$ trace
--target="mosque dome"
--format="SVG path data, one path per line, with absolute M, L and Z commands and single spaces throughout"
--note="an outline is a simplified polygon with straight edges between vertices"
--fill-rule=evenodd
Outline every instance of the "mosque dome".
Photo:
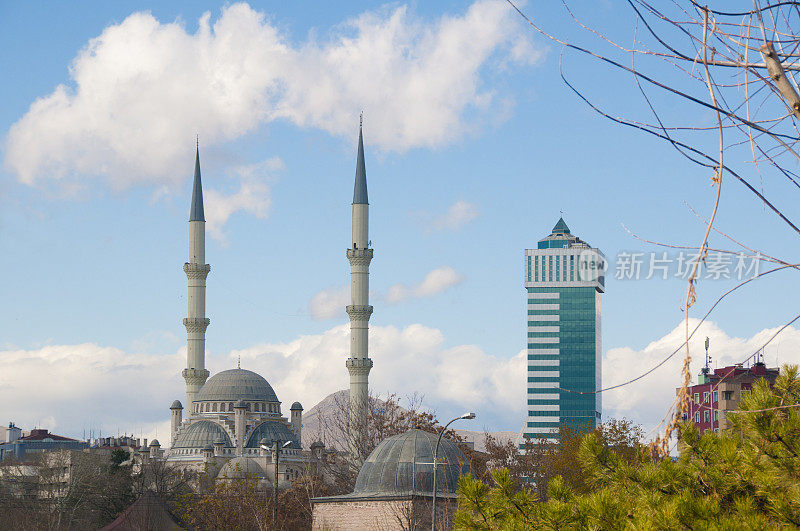
M 414 493 L 431 493 L 433 489 L 433 454 L 439 435 L 418 429 L 412 429 L 404 433 L 390 437 L 382 441 L 367 458 L 359 472 L 353 494 L 355 496 L 389 496 Z M 437 491 L 440 495 L 455 494 L 458 477 L 463 474 L 471 472 L 469 461 L 455 443 L 443 438 L 439 446 L 437 472 Z
M 302 449 L 294 434 L 283 422 L 270 420 L 261 423 L 252 431 L 247 441 L 246 448 L 259 448 L 261 439 L 266 439 L 268 445 L 272 445 L 276 440 L 284 442 L 291 441 L 290 449 Z
M 218 440 L 222 440 L 225 447 L 233 447 L 230 438 L 222 426 L 214 422 L 206 420 L 191 423 L 186 429 L 181 430 L 173 445 L 173 448 L 204 448 L 206 445 L 211 444 Z
M 265 471 L 263 467 L 260 463 L 260 459 L 255 459 L 244 457 L 235 457 L 227 462 L 221 469 L 216 479 L 232 479 L 261 478 L 266 477 Z
M 238 368 L 222 371 L 209 378 L 197 394 L 195 401 L 199 402 L 210 401 L 255 401 L 278 402 L 278 398 L 270 384 L 262 376 L 252 371 Z

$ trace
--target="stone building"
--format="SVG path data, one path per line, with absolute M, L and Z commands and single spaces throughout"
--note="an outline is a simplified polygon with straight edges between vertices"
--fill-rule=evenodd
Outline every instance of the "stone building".
M 418 429 L 413 429 L 401 434 L 387 438 L 379 444 L 362 465 L 352 494 L 313 499 L 313 530 L 404 530 L 430 527 L 432 512 L 433 476 L 433 457 L 438 435 Z M 458 476 L 471 472 L 469 461 L 456 444 L 446 439 L 442 439 L 438 450 L 437 481 L 437 527 L 450 528 L 456 507 L 456 491 Z
M 297 401 L 291 405 L 289 418 L 283 417 L 281 403 L 268 381 L 259 374 L 239 367 L 222 371 L 210 377 L 205 365 L 205 332 L 210 322 L 205 313 L 205 298 L 206 278 L 211 268 L 205 261 L 205 223 L 198 147 L 196 156 L 193 189 L 189 222 L 189 260 L 183 267 L 188 279 L 188 317 L 183 320 L 187 333 L 187 364 L 182 374 L 186 382 L 186 411 L 178 399 L 170 405 L 171 423 L 169 450 L 164 452 L 157 440 L 150 443 L 148 457 L 157 459 L 165 456 L 168 461 L 205 471 L 220 480 L 251 476 L 271 485 L 277 473 L 280 487 L 284 487 L 301 474 L 302 468 L 312 460 L 310 454 L 302 452 L 302 405 Z M 276 441 L 279 448 L 279 456 L 274 455 Z

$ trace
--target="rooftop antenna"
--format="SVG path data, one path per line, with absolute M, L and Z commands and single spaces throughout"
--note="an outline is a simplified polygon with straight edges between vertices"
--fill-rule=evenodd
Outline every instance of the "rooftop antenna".
M 710 339 L 709 337 L 706 337 L 705 342 L 705 349 L 706 353 L 705 358 L 705 367 L 701 370 L 702 374 L 707 375 L 709 372 L 709 367 L 711 363 L 711 357 L 709 353 Z

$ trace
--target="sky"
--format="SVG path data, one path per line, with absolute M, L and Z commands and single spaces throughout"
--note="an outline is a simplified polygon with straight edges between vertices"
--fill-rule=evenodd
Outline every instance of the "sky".
M 80 437 L 86 430 L 143 434 L 167 433 L 171 400 L 184 398 L 185 345 L 187 224 L 196 137 L 200 146 L 208 234 L 207 367 L 213 372 L 240 365 L 266 376 L 284 404 L 299 400 L 308 409 L 331 392 L 347 387 L 348 304 L 350 217 L 359 115 L 363 111 L 373 259 L 371 266 L 371 386 L 377 394 L 419 395 L 444 420 L 473 409 L 479 417 L 461 428 L 518 431 L 524 422 L 526 300 L 522 277 L 524 248 L 535 247 L 562 215 L 573 232 L 610 258 L 602 312 L 603 385 L 614 385 L 644 372 L 681 344 L 685 282 L 679 278 L 614 278 L 631 253 L 663 252 L 631 235 L 678 245 L 699 245 L 704 227 L 689 207 L 707 216 L 715 198 L 707 171 L 690 164 L 667 145 L 599 117 L 562 82 L 559 69 L 598 102 L 620 112 L 640 112 L 644 106 L 631 80 L 567 51 L 532 31 L 505 1 L 409 3 L 148 2 L 0 3 L 0 97 L 0 273 L 4 281 L 0 309 L 0 421 Z M 703 338 L 710 337 L 715 365 L 740 361 L 792 317 L 797 283 L 781 271 L 731 295 L 696 333 L 694 374 L 701 366 Z M 726 185 L 717 227 L 756 248 L 788 259 L 797 254 L 796 239 L 741 186 Z M 679 380 L 678 356 L 646 379 L 603 395 L 604 417 L 630 417 L 650 430 L 667 411 Z M 611 2 L 579 4 L 580 12 L 611 34 L 632 38 L 632 14 Z M 557 5 L 529 4 L 522 9 L 555 34 L 591 40 Z M 764 351 L 768 365 L 799 360 L 800 334 L 791 326 Z M 702 279 L 690 318 L 700 317 L 736 280 Z M 798 209 L 782 184 L 762 177 L 761 188 L 791 213 Z M 654 95 L 654 101 L 676 119 L 698 112 Z

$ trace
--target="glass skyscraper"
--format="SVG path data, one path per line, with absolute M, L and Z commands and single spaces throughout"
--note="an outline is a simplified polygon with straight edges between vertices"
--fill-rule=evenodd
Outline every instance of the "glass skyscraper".
M 556 442 L 561 427 L 578 428 L 595 428 L 601 417 L 601 394 L 593 394 L 601 387 L 601 295 L 604 291 L 605 258 L 602 252 L 573 235 L 561 217 L 549 235 L 538 242 L 538 249 L 525 249 L 524 285 L 527 291 L 527 351 L 528 365 L 527 392 L 528 416 L 521 435 L 530 437 L 534 442 L 543 439 Z

